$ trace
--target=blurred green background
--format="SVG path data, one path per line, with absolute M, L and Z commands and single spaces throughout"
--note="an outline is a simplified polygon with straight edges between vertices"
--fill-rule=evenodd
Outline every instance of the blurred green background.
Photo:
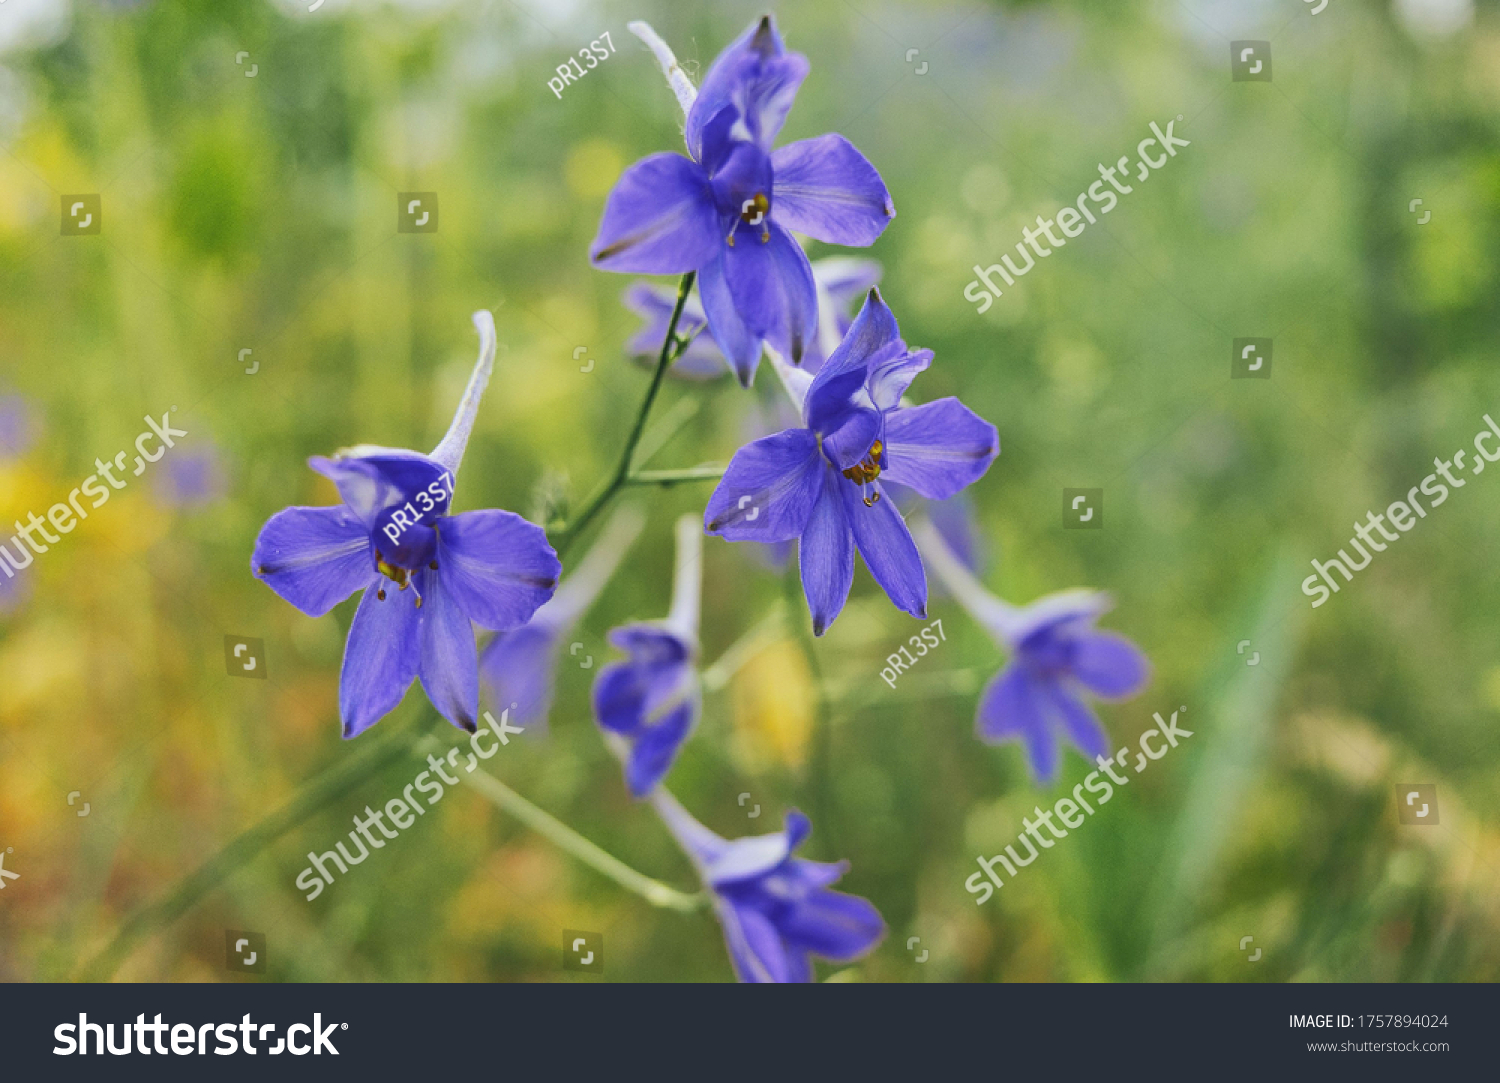
M 1459 0 L 1334 0 L 1318 14 L 1300 0 L 947 4 L 824 0 L 779 9 L 781 32 L 812 64 L 781 141 L 841 131 L 882 171 L 899 215 L 868 254 L 811 245 L 819 255 L 872 255 L 907 341 L 937 351 L 915 397 L 955 395 L 999 427 L 1003 454 L 972 492 L 989 552 L 984 581 L 1016 604 L 1074 585 L 1110 590 L 1118 604 L 1105 623 L 1138 641 L 1156 668 L 1146 693 L 1100 712 L 1120 746 L 1180 706 L 1195 735 L 982 907 L 962 882 L 1089 769 L 1072 751 L 1054 790 L 1037 790 L 1017 749 L 974 739 L 974 702 L 1002 656 L 950 599 L 933 600 L 949 639 L 890 690 L 882 659 L 918 629 L 859 571 L 849 608 L 816 647 L 818 686 L 793 634 L 766 639 L 706 701 L 705 718 L 668 781 L 690 810 L 727 837 L 773 829 L 793 804 L 815 815 L 805 856 L 852 862 L 842 887 L 872 899 L 891 927 L 881 947 L 838 976 L 866 980 L 1494 980 L 1500 973 L 1500 593 L 1494 543 L 1500 479 L 1479 475 L 1317 611 L 1297 588 L 1367 514 L 1396 500 L 1500 411 L 1495 290 L 1500 248 L 1500 5 Z M 649 19 L 695 77 L 763 8 L 745 3 L 344 2 L 9 0 L 0 14 L 0 393 L 27 415 L 0 444 L 0 522 L 46 510 L 169 407 L 190 436 L 0 594 L 0 841 L 15 879 L 0 896 L 0 979 L 75 977 L 124 922 L 365 740 L 432 714 L 419 690 L 373 732 L 346 744 L 337 724 L 338 667 L 353 601 L 319 621 L 302 616 L 249 575 L 249 553 L 260 524 L 285 505 L 335 500 L 304 460 L 356 442 L 431 449 L 473 364 L 472 310 L 493 308 L 504 347 L 464 465 L 458 504 L 564 517 L 612 466 L 647 383 L 621 346 L 638 325 L 619 299 L 630 278 L 591 270 L 586 254 L 607 192 L 630 161 L 681 145 L 677 105 L 626 21 Z M 364 807 L 397 795 L 416 770 L 403 761 L 298 825 L 127 958 L 121 979 L 225 981 L 224 928 L 266 932 L 270 980 L 580 981 L 560 967 L 563 928 L 604 932 L 607 980 L 729 980 L 732 970 L 712 916 L 654 910 L 464 789 L 310 904 L 292 880 Z M 632 803 L 588 713 L 609 627 L 667 611 L 673 518 L 707 500 L 703 485 L 636 492 L 650 525 L 577 634 L 594 668 L 564 658 L 548 737 L 511 744 L 489 769 L 636 869 L 691 891 L 693 874 L 652 811 Z M 1176 116 L 1189 148 L 978 316 L 963 286 L 1142 138 Z M 648 466 L 723 462 L 743 440 L 751 401 L 780 392 L 764 365 L 755 390 L 669 381 L 654 416 L 688 418 Z M 744 547 L 706 541 L 703 658 L 716 660 L 784 597 L 783 583 Z M 555 67 L 608 29 L 617 52 L 557 97 L 545 84 Z M 1274 338 L 1271 380 L 1229 380 L 1232 338 Z M 1230 40 L 1270 40 L 1274 81 L 1231 83 Z M 1104 529 L 1063 530 L 1061 488 L 1103 487 Z M 438 192 L 437 234 L 396 233 L 397 191 Z M 268 680 L 226 677 L 224 635 L 264 638 Z M 1440 824 L 1398 825 L 1397 783 L 1436 783 Z M 60 199 L 100 193 L 102 233 L 61 236 Z M 819 688 L 827 700 L 828 777 L 810 771 Z

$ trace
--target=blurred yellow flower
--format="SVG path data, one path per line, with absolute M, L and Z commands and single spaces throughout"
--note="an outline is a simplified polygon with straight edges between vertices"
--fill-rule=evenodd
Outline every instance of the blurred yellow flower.
M 736 676 L 732 686 L 735 754 L 743 769 L 755 773 L 771 762 L 795 769 L 805 762 L 814 716 L 814 687 L 806 662 L 796 644 L 786 638 L 771 644 L 748 661 Z

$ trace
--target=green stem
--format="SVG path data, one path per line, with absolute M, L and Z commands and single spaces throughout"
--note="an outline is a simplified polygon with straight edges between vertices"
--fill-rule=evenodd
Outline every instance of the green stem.
M 345 794 L 390 765 L 410 754 L 423 726 L 419 723 L 373 735 L 370 742 L 322 773 L 286 806 L 246 830 L 180 883 L 174 891 L 162 900 L 135 912 L 124 924 L 109 945 L 80 971 L 81 981 L 107 981 L 143 938 L 171 924 L 240 867 L 249 862 L 290 829 L 303 821 L 307 816 Z
M 477 770 L 466 779 L 487 799 L 578 859 L 655 906 L 685 912 L 692 912 L 706 905 L 708 898 L 703 892 L 687 894 L 646 876 L 625 864 L 485 771 Z M 430 737 L 422 746 L 435 752 L 444 751 L 440 743 Z
M 627 484 L 635 451 L 668 368 L 686 345 L 675 333 L 695 278 L 695 272 L 688 272 L 681 279 L 675 305 L 648 390 L 613 473 L 596 491 L 578 514 L 559 531 L 553 547 L 561 557 L 618 491 Z
M 624 481 L 624 485 L 656 485 L 669 486 L 677 483 L 720 479 L 724 474 L 727 467 L 706 465 L 681 469 L 655 470 L 641 470 L 628 475 Z

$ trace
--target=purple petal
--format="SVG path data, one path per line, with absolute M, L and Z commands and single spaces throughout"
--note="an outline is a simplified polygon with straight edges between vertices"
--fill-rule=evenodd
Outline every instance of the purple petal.
M 978 574 L 985 561 L 985 546 L 979 532 L 972 503 L 967 492 L 960 492 L 946 500 L 925 501 L 921 504 L 946 547 L 968 571 Z M 922 500 L 914 491 L 891 481 L 885 488 L 911 494 L 908 503 L 898 496 L 898 504 L 909 517 L 916 512 L 915 503 Z M 882 484 L 886 483 L 891 473 L 889 469 L 882 476 Z
M 553 594 L 562 567 L 541 528 L 508 511 L 494 510 L 469 511 L 440 521 L 437 562 L 445 583 L 459 607 L 476 623 L 494 630 L 504 630 L 524 624 Z
M 854 563 L 854 543 L 843 502 L 837 490 L 841 484 L 850 484 L 825 466 L 822 471 L 822 490 L 799 542 L 799 563 L 801 580 L 812 618 L 814 634 L 819 637 L 835 620 L 845 604 L 852 582 Z
M 396 449 L 382 449 L 380 454 L 334 459 L 314 457 L 308 461 L 312 469 L 333 481 L 345 503 L 370 531 L 374 531 L 381 514 L 411 501 L 436 482 L 440 496 L 432 501 L 433 506 L 423 513 L 422 518 L 428 520 L 446 512 L 453 489 L 451 471 L 424 454 Z
M 826 363 L 814 377 L 804 407 L 808 428 L 823 436 L 825 443 L 832 437 L 837 454 L 829 456 L 843 469 L 859 461 L 869 449 L 882 424 L 879 412 L 855 398 L 863 390 L 866 374 L 863 368 L 848 369 L 819 383 L 819 377 L 828 370 Z
M 1111 608 L 1112 602 L 1107 593 L 1081 588 L 1077 588 L 1053 593 L 1030 603 L 1017 612 L 1006 631 L 1006 638 L 1024 647 L 1067 632 L 1069 626 L 1076 626 L 1081 630 L 1091 630 L 1092 622 Z
M 1149 664 L 1145 656 L 1133 642 L 1117 633 L 1092 630 L 1078 637 L 1073 669 L 1073 676 L 1096 695 L 1106 698 L 1121 698 L 1133 695 L 1144 686 L 1149 676 Z
M 768 341 L 776 350 L 796 363 L 800 361 L 816 327 L 817 311 L 816 289 L 810 265 L 800 247 L 785 230 L 772 223 L 769 228 L 769 240 L 763 243 L 743 229 L 738 231 L 738 243 L 728 248 L 723 257 L 727 285 L 737 312 L 750 332 Z
M 737 308 L 725 277 L 724 252 L 728 250 L 721 246 L 713 259 L 703 266 L 697 282 L 711 332 L 742 385 L 750 387 L 762 350 L 762 337 L 751 330 Z
M 289 508 L 277 513 L 265 524 L 256 540 L 251 565 L 254 573 L 283 598 L 310 616 L 320 616 L 369 583 L 375 573 L 368 532 L 358 518 L 344 506 Z
M 862 248 L 875 242 L 896 213 L 888 191 L 876 169 L 845 137 L 833 133 L 784 145 L 772 154 L 775 177 L 774 219 L 782 225 L 828 243 Z
M 1109 741 L 1097 718 L 1089 708 L 1070 691 L 1057 685 L 1049 684 L 1046 688 L 1046 694 L 1070 741 L 1090 759 L 1109 752 Z
M 689 152 L 700 161 L 713 156 L 717 148 L 705 145 L 705 128 L 727 108 L 735 112 L 734 127 L 725 130 L 720 138 L 751 139 L 768 152 L 792 105 L 797 90 L 809 70 L 806 58 L 797 53 L 787 53 L 770 15 L 765 17 L 746 31 L 718 56 L 707 72 L 686 121 L 685 136 Z
M 632 654 L 631 663 L 641 669 L 654 672 L 680 669 L 690 661 L 694 653 L 694 646 L 690 640 L 657 624 L 638 623 L 612 629 L 607 638 L 613 646 Z
M 808 817 L 798 809 L 792 808 L 787 810 L 784 821 L 784 829 L 789 850 L 796 850 L 810 835 L 813 828 Z
M 867 389 L 875 406 L 885 412 L 895 409 L 917 374 L 929 368 L 934 355 L 930 349 L 920 349 L 913 351 L 900 353 L 887 359 L 872 363 L 867 381 Z
M 988 684 L 981 697 L 976 719 L 979 739 L 994 744 L 1017 738 L 1025 742 L 1032 773 L 1039 781 L 1048 782 L 1055 776 L 1058 762 L 1057 738 L 1048 722 L 1049 707 L 1044 689 L 1019 664 L 1009 664 Z
M 795 975 L 804 973 L 803 969 L 790 967 L 785 947 L 778 932 L 767 917 L 749 906 L 739 906 L 725 902 L 717 907 L 734 968 L 740 981 L 748 983 L 786 983 Z
M 471 733 L 475 731 L 478 708 L 478 682 L 477 653 L 473 626 L 453 595 L 445 573 L 423 569 L 414 578 L 423 596 L 419 635 L 421 657 L 418 674 L 423 688 L 435 708 L 454 725 Z
M 654 363 L 661 350 L 676 302 L 676 289 L 645 281 L 635 281 L 625 290 L 622 298 L 627 308 L 645 319 L 647 323 L 627 342 L 627 350 L 634 356 L 645 358 Z M 710 378 L 724 375 L 725 362 L 710 333 L 706 332 L 707 321 L 695 292 L 685 304 L 677 325 L 678 334 L 694 336 L 691 343 L 673 364 L 672 373 L 689 378 Z
M 920 406 L 896 409 L 886 415 L 885 442 L 887 465 L 883 477 L 908 486 L 929 499 L 945 500 L 982 477 L 1000 450 L 997 430 L 954 398 L 950 397 Z
M 553 698 L 553 689 L 561 644 L 554 629 L 534 619 L 526 625 L 495 636 L 481 654 L 479 664 L 481 676 L 491 700 L 502 709 L 513 703 L 511 724 L 520 727 L 545 727 Z
M 786 861 L 792 849 L 787 833 L 783 831 L 766 835 L 742 837 L 728 842 L 721 852 L 705 870 L 705 881 L 715 889 L 725 889 L 751 882 L 769 874 Z
M 845 482 L 840 489 L 849 524 L 860 553 L 874 578 L 898 608 L 918 618 L 926 617 L 927 592 L 925 570 L 914 540 L 893 501 L 883 495 L 870 507 L 865 506 L 858 486 Z M 881 492 L 877 483 L 871 486 L 873 495 Z
M 399 591 L 387 580 L 377 575 L 367 588 L 354 617 L 345 650 L 340 681 L 340 708 L 345 739 L 355 737 L 397 707 L 418 672 L 420 658 L 419 615 L 412 590 Z M 386 600 L 380 600 L 377 593 L 385 588 Z
M 856 299 L 863 297 L 882 278 L 882 268 L 880 263 L 874 260 L 845 257 L 826 257 L 814 263 L 813 268 L 815 279 L 828 295 L 832 303 L 841 311 L 846 311 Z
M 634 736 L 643 724 L 645 712 L 645 689 L 639 680 L 633 666 L 628 662 L 615 662 L 604 667 L 595 682 L 592 697 L 596 717 L 601 728 L 627 736 Z
M 705 512 L 705 531 L 735 541 L 780 542 L 799 536 L 806 527 L 821 488 L 823 465 L 814 435 L 806 429 L 791 429 L 750 443 L 737 452 L 710 499 Z
M 854 386 L 862 386 L 868 374 L 869 363 L 879 352 L 900 341 L 898 323 L 876 288 L 872 288 L 858 314 L 838 347 L 819 370 L 809 388 L 804 411 L 810 423 L 813 417 L 840 408 L 852 392 L 845 390 L 850 374 L 857 372 L 859 377 Z
M 663 274 L 682 274 L 699 268 L 709 261 L 722 243 L 707 176 L 696 163 L 673 153 L 659 153 L 645 158 L 628 169 L 608 197 L 598 234 L 591 245 L 591 258 L 600 268 L 612 271 Z
M 876 908 L 865 898 L 828 890 L 819 890 L 811 893 L 779 918 L 778 926 L 789 947 L 798 947 L 832 961 L 846 962 L 865 954 L 885 935 L 885 924 Z
M 785 957 L 787 966 L 786 975 L 786 982 L 805 984 L 814 982 L 814 975 L 811 960 L 807 952 L 799 950 L 789 945 L 785 945 Z
M 770 228 L 771 239 L 764 247 L 769 249 L 773 264 L 784 295 L 785 319 L 778 323 L 774 333 L 767 337 L 783 356 L 790 358 L 794 364 L 801 362 L 807 350 L 815 341 L 818 313 L 816 283 L 806 254 L 791 234 L 772 221 Z
M 691 730 L 696 719 L 698 705 L 695 697 L 691 697 L 674 708 L 659 721 L 639 734 L 630 755 L 625 774 L 627 786 L 634 797 L 641 798 L 650 792 L 667 773 Z

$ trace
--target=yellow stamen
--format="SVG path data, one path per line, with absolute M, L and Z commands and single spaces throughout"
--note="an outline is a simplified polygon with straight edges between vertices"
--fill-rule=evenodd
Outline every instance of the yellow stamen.
M 757 193 L 753 198 L 744 201 L 740 214 L 741 220 L 750 225 L 762 224 L 769 209 L 769 202 L 764 193 Z
M 882 441 L 876 440 L 865 458 L 859 463 L 843 471 L 843 475 L 858 484 L 862 485 L 870 483 L 879 477 L 881 473 L 879 458 L 883 450 Z M 871 500 L 866 504 L 874 504 Z

